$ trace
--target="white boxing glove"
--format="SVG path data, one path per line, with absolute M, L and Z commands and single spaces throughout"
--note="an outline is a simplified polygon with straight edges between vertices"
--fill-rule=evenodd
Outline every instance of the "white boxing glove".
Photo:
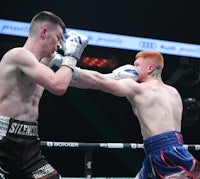
M 88 38 L 85 36 L 73 31 L 71 31 L 67 34 L 63 34 L 62 38 L 61 39 L 61 45 L 64 52 L 64 57 L 63 61 L 61 65 L 64 65 L 69 66 L 73 71 L 75 67 L 83 52 L 88 43 Z
M 64 57 L 62 55 L 55 51 L 52 55 L 51 58 L 51 60 L 48 66 L 55 72 L 56 71 L 61 67 L 63 60 Z
M 62 55 L 55 51 L 52 55 L 51 58 L 51 60 L 48 66 L 55 72 L 56 71 L 61 67 L 64 57 Z M 75 67 L 72 74 L 72 80 L 77 80 L 79 76 L 81 68 L 79 67 Z
M 138 71 L 133 65 L 127 64 L 122 66 L 121 66 L 112 71 L 112 73 L 106 74 L 104 75 L 106 76 L 113 79 L 118 80 L 126 78 L 130 78 L 135 80 L 136 82 L 138 79 L 138 75 L 139 75 Z

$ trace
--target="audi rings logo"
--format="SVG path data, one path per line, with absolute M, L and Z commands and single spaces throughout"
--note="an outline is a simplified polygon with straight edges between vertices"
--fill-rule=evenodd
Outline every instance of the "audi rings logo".
M 156 43 L 148 41 L 140 41 L 139 43 L 139 47 L 146 49 L 156 49 L 157 46 Z

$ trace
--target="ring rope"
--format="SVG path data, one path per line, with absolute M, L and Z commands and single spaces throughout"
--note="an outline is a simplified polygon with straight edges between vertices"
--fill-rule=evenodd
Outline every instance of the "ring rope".
M 41 141 L 41 144 L 40 142 L 41 147 L 50 148 L 75 148 L 86 149 L 85 156 L 85 175 L 84 173 L 85 179 L 92 179 L 92 172 L 93 154 L 93 150 L 96 149 L 144 149 L 144 145 L 140 143 L 92 143 L 74 142 L 65 142 L 47 141 Z M 200 144 L 186 144 L 182 145 L 187 149 L 189 150 L 189 149 L 193 150 L 198 151 L 200 150 Z
M 43 147 L 47 147 L 52 148 L 50 147 L 57 148 L 84 148 L 101 149 L 105 148 L 116 149 L 143 149 L 144 147 L 145 146 L 141 143 L 92 143 L 74 142 L 65 142 L 47 141 L 41 141 L 40 145 Z M 191 150 L 199 151 L 200 149 L 200 144 L 185 144 L 183 145 L 186 149 Z

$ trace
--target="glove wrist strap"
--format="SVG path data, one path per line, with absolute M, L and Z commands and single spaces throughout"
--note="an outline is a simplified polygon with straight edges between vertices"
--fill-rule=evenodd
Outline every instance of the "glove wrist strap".
M 73 72 L 72 75 L 72 80 L 76 81 L 78 79 L 80 72 L 81 68 L 79 67 L 75 67 Z
M 67 53 L 65 53 L 64 56 L 67 57 L 72 57 L 76 59 L 78 62 L 79 58 L 71 54 Z
M 74 57 L 66 56 L 63 58 L 63 61 L 61 65 L 63 66 L 67 66 L 70 67 L 74 72 L 75 66 L 76 68 L 77 61 Z
M 105 76 L 112 79 L 116 79 L 116 78 L 115 74 L 111 73 L 107 73 L 109 74 L 102 74 Z

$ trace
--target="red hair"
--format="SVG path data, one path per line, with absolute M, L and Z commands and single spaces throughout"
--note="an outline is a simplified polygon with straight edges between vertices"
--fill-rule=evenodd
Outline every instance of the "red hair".
M 149 59 L 153 60 L 153 61 L 158 68 L 163 69 L 164 65 L 164 60 L 163 55 L 158 52 L 147 50 L 143 50 L 145 51 L 141 51 L 137 53 L 135 57 L 136 59 L 139 58 Z

